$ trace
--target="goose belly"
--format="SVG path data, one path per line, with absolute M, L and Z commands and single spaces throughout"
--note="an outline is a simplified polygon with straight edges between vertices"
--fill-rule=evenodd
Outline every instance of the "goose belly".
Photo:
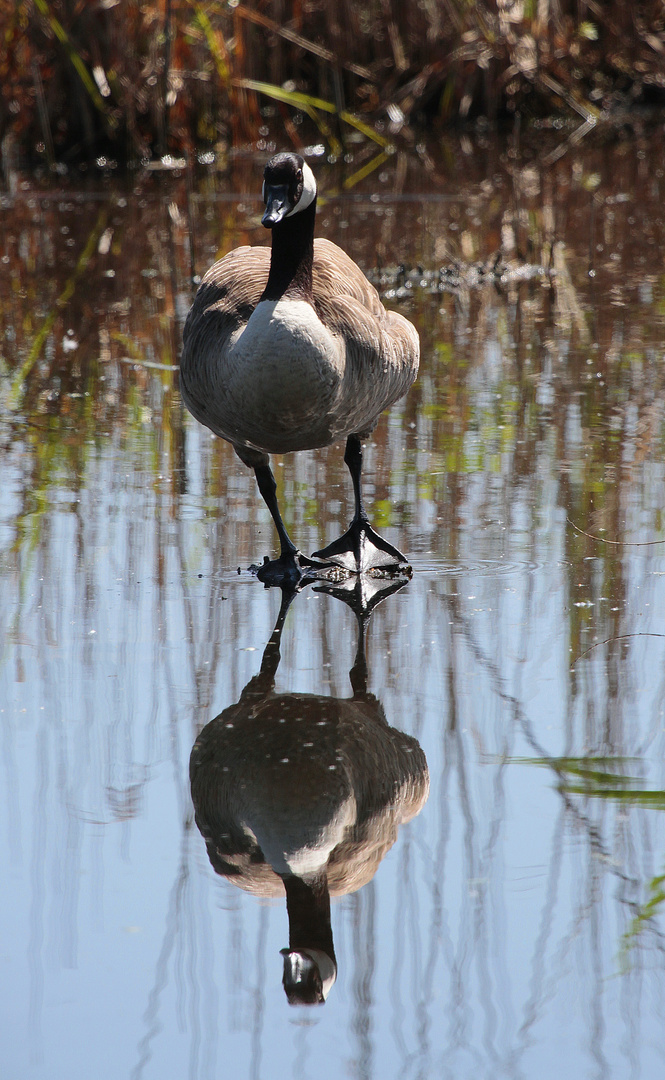
M 331 413 L 344 372 L 345 349 L 319 319 L 311 305 L 304 301 L 282 299 L 278 301 L 261 301 L 246 324 L 232 335 L 224 367 L 222 399 L 234 427 L 233 439 L 269 452 L 282 452 L 322 445 L 332 440 Z

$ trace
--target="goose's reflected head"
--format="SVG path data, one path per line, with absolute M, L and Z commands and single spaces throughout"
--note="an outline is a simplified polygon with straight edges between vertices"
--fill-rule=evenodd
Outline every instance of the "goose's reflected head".
M 264 226 L 271 229 L 286 218 L 301 212 L 311 205 L 316 196 L 317 190 L 315 178 L 309 166 L 301 156 L 291 153 L 279 153 L 270 159 L 265 168 L 262 194 L 266 207 L 262 220 Z
M 337 969 L 335 961 L 323 950 L 317 949 L 302 948 L 300 949 L 282 949 L 281 953 L 284 958 L 283 986 L 290 1005 L 313 1005 L 324 1004 L 336 979 Z

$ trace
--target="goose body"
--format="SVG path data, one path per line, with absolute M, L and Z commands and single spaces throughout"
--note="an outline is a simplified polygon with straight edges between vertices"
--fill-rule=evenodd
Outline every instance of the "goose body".
M 181 365 L 181 391 L 186 405 L 199 421 L 232 443 L 241 459 L 255 470 L 260 489 L 275 521 L 281 544 L 281 565 L 276 567 L 277 578 L 301 557 L 287 534 L 279 514 L 268 454 L 318 448 L 344 438 L 356 497 L 356 536 L 348 538 L 348 548 L 317 553 L 318 557 L 357 571 L 370 568 L 368 561 L 383 566 L 404 564 L 402 554 L 359 525 L 366 520 L 360 496 L 361 441 L 375 426 L 381 413 L 407 391 L 417 375 L 420 343 L 414 326 L 398 313 L 387 311 L 364 274 L 343 250 L 326 239 L 314 239 L 316 184 L 309 166 L 295 154 L 278 154 L 265 169 L 263 224 L 272 229 L 272 249 L 246 246 L 233 250 L 207 270 L 185 324 Z
M 313 240 L 313 303 L 294 295 L 261 301 L 270 269 L 270 249 L 245 247 L 234 250 L 210 268 L 202 283 L 185 328 L 181 383 L 184 401 L 197 419 L 241 451 L 269 454 L 319 448 L 354 433 L 369 434 L 382 412 L 406 392 L 417 374 L 418 340 L 415 328 L 404 317 L 383 307 L 377 293 L 353 261 L 338 246 L 325 239 Z

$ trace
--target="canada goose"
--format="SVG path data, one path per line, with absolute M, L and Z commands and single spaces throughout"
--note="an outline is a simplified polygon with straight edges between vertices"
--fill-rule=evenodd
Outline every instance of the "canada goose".
M 419 337 L 413 325 L 400 314 L 385 310 L 374 288 L 345 252 L 326 239 L 314 239 L 317 189 L 313 172 L 300 155 L 280 152 L 269 161 L 264 170 L 262 224 L 272 231 L 272 248 L 244 246 L 231 251 L 206 272 L 184 326 L 180 382 L 184 402 L 193 415 L 216 434 L 231 442 L 242 461 L 254 470 L 259 489 L 273 518 L 280 541 L 280 559 L 270 562 L 267 557 L 258 576 L 268 584 L 299 580 L 306 566 L 337 565 L 355 573 L 374 568 L 394 569 L 406 565 L 406 558 L 371 529 L 361 498 L 362 441 L 373 429 L 383 411 L 407 392 L 416 377 L 419 361 Z M 356 510 L 348 532 L 307 560 L 289 538 L 279 511 L 269 454 L 322 447 L 346 437 L 345 461 L 352 477 Z
M 263 656 L 260 672 L 250 680 L 238 700 L 205 726 L 197 738 L 190 757 L 190 779 L 197 826 L 202 833 L 213 869 L 239 887 L 260 897 L 286 895 L 290 946 L 282 951 L 284 962 L 283 984 L 290 1004 L 319 1004 L 324 1002 L 337 974 L 330 910 L 330 896 L 352 893 L 371 880 L 384 856 L 396 841 L 399 827 L 418 814 L 428 797 L 429 779 L 426 758 L 416 739 L 389 726 L 381 702 L 367 690 L 364 632 L 368 616 L 359 616 L 356 658 L 350 676 L 354 696 L 345 699 L 302 693 L 275 693 L 282 627 L 294 592 L 283 590 L 279 616 Z M 381 598 L 374 596 L 367 611 Z

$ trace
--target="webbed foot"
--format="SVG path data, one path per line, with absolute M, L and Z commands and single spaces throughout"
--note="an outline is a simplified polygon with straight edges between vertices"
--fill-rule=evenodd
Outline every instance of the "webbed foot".
M 315 557 L 309 558 L 296 549 L 294 552 L 285 552 L 277 559 L 271 560 L 265 555 L 263 564 L 259 567 L 253 565 L 249 569 L 268 587 L 276 586 L 295 589 L 300 588 L 312 581 L 317 580 L 319 573 L 331 568 L 335 564 Z
M 355 517 L 345 534 L 324 548 L 313 554 L 312 559 L 325 560 L 350 572 L 358 574 L 376 570 L 392 574 L 398 572 L 409 573 L 411 569 L 407 559 L 401 552 L 375 532 L 367 519 L 363 517 Z

